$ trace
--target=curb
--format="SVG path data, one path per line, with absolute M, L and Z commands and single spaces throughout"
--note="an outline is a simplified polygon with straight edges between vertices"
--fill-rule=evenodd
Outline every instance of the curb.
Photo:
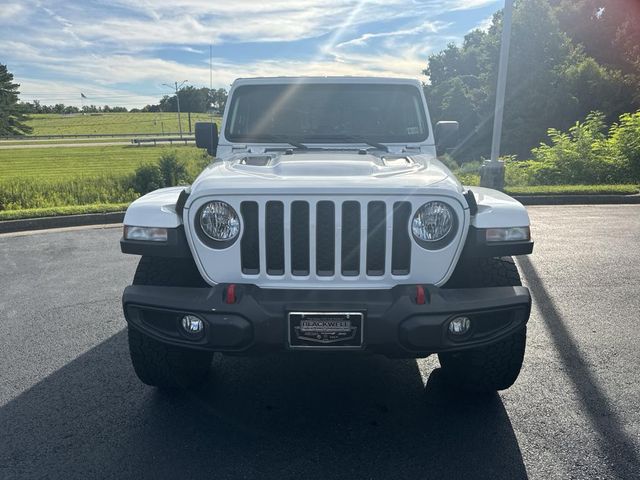
M 519 196 L 517 195 L 511 196 L 520 202 L 524 205 L 592 205 L 623 204 L 640 204 L 640 194 L 630 195 L 615 195 L 611 194 L 609 195 L 525 195 Z
M 0 221 L 0 234 L 24 231 L 81 226 L 122 223 L 126 212 L 111 212 L 109 213 L 102 213 L 60 216 Z M 601 205 L 624 204 L 640 204 L 640 194 L 634 195 L 560 195 L 512 196 L 524 205 Z
M 35 218 L 0 221 L 0 234 L 17 232 L 22 231 L 37 230 L 70 227 L 92 225 L 122 223 L 124 216 L 124 212 L 112 212 L 108 213 L 101 213 L 61 216 Z

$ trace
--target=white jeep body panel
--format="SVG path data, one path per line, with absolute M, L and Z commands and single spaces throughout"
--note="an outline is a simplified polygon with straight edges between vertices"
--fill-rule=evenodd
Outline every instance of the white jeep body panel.
M 289 144 L 236 144 L 225 139 L 225 121 L 220 132 L 217 159 L 206 168 L 191 186 L 182 217 L 175 212 L 175 203 L 184 186 L 162 189 L 146 195 L 132 203 L 125 216 L 125 225 L 174 228 L 183 223 L 188 244 L 201 275 L 208 283 L 250 283 L 264 288 L 337 289 L 387 289 L 399 284 L 418 284 L 443 285 L 453 273 L 465 243 L 469 227 L 483 228 L 529 226 L 527 211 L 519 202 L 500 192 L 480 187 L 468 187 L 474 192 L 478 208 L 477 215 L 471 216 L 464 194 L 466 190 L 443 164 L 437 160 L 427 107 L 420 83 L 416 80 L 348 77 L 332 78 L 316 78 L 237 79 L 230 91 L 230 100 L 237 87 L 248 84 L 317 83 L 396 83 L 412 85 L 419 89 L 426 113 L 430 134 L 424 142 L 413 144 L 385 144 L 390 152 L 369 153 L 365 144 L 305 144 L 311 147 L 320 147 L 325 150 L 285 151 Z M 446 202 L 457 216 L 456 234 L 449 244 L 437 250 L 424 249 L 413 239 L 410 222 L 406 225 L 411 243 L 410 273 L 404 275 L 393 275 L 391 267 L 391 245 L 393 237 L 393 209 L 396 202 L 410 202 L 411 218 L 420 206 L 431 200 Z M 237 211 L 240 221 L 240 232 L 236 241 L 225 249 L 213 248 L 201 241 L 194 228 L 199 209 L 212 199 L 227 202 Z M 341 275 L 341 206 L 346 200 L 360 203 L 360 271 L 354 276 Z M 386 209 L 386 246 L 384 275 L 368 275 L 366 271 L 367 226 L 367 204 L 378 201 L 384 202 Z M 335 231 L 328 233 L 335 236 L 335 266 L 333 276 L 316 275 L 316 205 L 321 202 L 332 202 L 335 208 Z M 284 274 L 268 275 L 265 266 L 266 248 L 265 209 L 268 201 L 282 202 L 284 210 Z M 307 202 L 309 207 L 309 275 L 291 274 L 291 206 L 294 201 Z M 246 275 L 241 268 L 241 239 L 245 230 L 240 206 L 244 201 L 255 202 L 258 208 L 260 273 Z
M 225 160 L 211 164 L 192 185 L 191 194 L 185 206 L 185 231 L 198 268 L 205 279 L 211 283 L 250 283 L 267 288 L 389 288 L 399 283 L 418 283 L 441 284 L 449 277 L 461 252 L 469 223 L 468 207 L 462 195 L 462 187 L 441 162 L 428 155 L 404 156 L 386 154 L 381 156 L 340 152 L 315 151 L 288 155 L 278 152 L 269 155 L 268 161 L 263 154 L 255 155 L 265 162 L 264 166 L 246 165 L 252 155 L 236 154 Z M 240 203 L 245 200 L 255 200 L 259 204 L 260 232 L 265 232 L 265 206 L 268 201 L 283 201 L 285 214 L 285 272 L 290 272 L 289 244 L 291 203 L 296 200 L 307 201 L 310 206 L 310 219 L 315 218 L 315 205 L 320 201 L 334 202 L 336 212 L 340 212 L 340 206 L 344 201 L 357 200 L 363 207 L 373 200 L 386 202 L 386 244 L 391 246 L 393 203 L 408 200 L 412 205 L 412 214 L 424 203 L 435 199 L 449 203 L 460 220 L 455 238 L 446 248 L 433 251 L 416 247 L 412 249 L 411 270 L 410 275 L 391 275 L 391 254 L 385 256 L 385 275 L 371 276 L 364 274 L 367 231 L 367 209 L 361 208 L 360 276 L 345 276 L 340 274 L 340 242 L 342 227 L 337 214 L 334 234 L 336 238 L 335 274 L 331 276 L 315 276 L 315 255 L 310 255 L 310 274 L 305 276 L 286 274 L 274 276 L 265 274 L 266 240 L 264 233 L 260 235 L 260 275 L 244 275 L 240 269 L 240 242 L 221 250 L 211 248 L 204 244 L 192 230 L 198 209 L 210 200 L 224 200 L 240 213 Z M 310 250 L 314 252 L 315 224 L 310 221 Z M 240 238 L 244 234 L 241 226 Z
M 521 203 L 502 192 L 487 188 L 474 186 L 472 187 L 466 187 L 474 193 L 478 207 L 478 211 L 476 215 L 472 217 L 471 224 L 477 228 L 497 228 L 515 226 L 529 226 L 530 222 L 527 210 Z
M 182 224 L 180 217 L 176 214 L 175 207 L 176 202 L 180 193 L 186 187 L 182 186 L 178 186 L 159 189 L 149 193 L 135 200 L 127 209 L 124 220 L 125 225 L 148 227 L 175 228 Z

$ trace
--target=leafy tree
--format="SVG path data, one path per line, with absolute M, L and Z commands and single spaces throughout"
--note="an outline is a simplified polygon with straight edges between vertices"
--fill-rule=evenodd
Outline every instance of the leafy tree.
M 199 89 L 192 86 L 186 86 L 179 90 L 178 92 L 180 103 L 180 110 L 183 112 L 206 112 L 207 104 L 208 89 L 204 88 Z M 176 95 L 169 96 L 165 95 L 160 102 L 160 110 L 167 112 L 177 112 L 177 99 Z
M 211 90 L 207 88 L 197 88 L 190 85 L 179 90 L 180 108 L 181 112 L 197 112 L 204 113 L 213 108 L 218 111 L 223 111 L 227 98 L 227 93 L 225 89 Z M 177 99 L 176 95 L 165 95 L 160 101 L 157 107 L 158 111 L 171 112 L 177 112 Z M 149 111 L 157 111 L 151 109 L 157 106 L 148 106 L 142 110 Z
M 531 175 L 530 180 L 535 184 L 567 184 L 634 183 L 640 181 L 640 112 L 622 114 L 618 123 L 613 124 L 607 131 L 604 114 L 600 112 L 591 112 L 584 121 L 578 121 L 565 132 L 554 129 L 549 130 L 550 143 L 543 143 L 533 150 L 533 162 L 518 162 L 530 170 Z
M 24 111 L 24 107 L 18 102 L 19 84 L 13 83 L 13 75 L 8 70 L 6 65 L 0 64 L 0 135 L 19 135 L 31 133 L 32 129 L 23 122 L 27 119 Z
M 634 102 L 636 107 L 640 106 L 640 3 L 636 0 L 550 0 L 562 28 L 571 37 L 573 41 L 582 45 L 587 55 L 591 56 L 599 63 L 608 67 L 618 69 L 628 76 L 627 80 L 635 85 L 636 91 Z
M 156 113 L 161 111 L 160 106 L 161 105 L 155 104 L 153 105 L 147 105 L 140 110 L 143 112 L 149 112 Z
M 158 164 L 163 180 L 164 186 L 172 186 L 189 183 L 189 175 L 187 162 L 183 159 L 177 156 L 176 152 L 165 152 L 161 154 Z
M 223 88 L 208 90 L 208 107 L 212 108 L 218 112 L 218 113 L 222 114 L 225 108 L 228 96 L 228 92 Z
M 625 113 L 620 117 L 620 121 L 611 127 L 608 140 L 609 152 L 610 157 L 615 158 L 618 162 L 625 163 L 628 167 L 630 173 L 630 177 L 624 181 L 640 182 L 640 110 L 634 113 Z
M 593 110 L 603 111 L 611 122 L 627 109 L 633 91 L 622 74 L 601 65 L 591 58 L 562 31 L 555 11 L 547 0 L 521 0 L 516 2 L 514 11 L 501 151 L 505 155 L 514 154 L 524 158 L 545 137 L 549 128 L 566 129 Z M 441 52 L 431 56 L 424 72 L 429 78 L 429 84 L 425 86 L 425 93 L 430 101 L 434 120 L 459 120 L 463 141 L 455 156 L 459 159 L 466 160 L 489 156 L 490 150 L 502 24 L 502 10 L 494 15 L 492 24 L 486 32 L 476 30 L 468 34 L 460 47 L 452 44 Z
M 132 182 L 132 186 L 133 190 L 142 195 L 143 195 L 149 192 L 165 186 L 162 173 L 158 164 L 143 164 L 136 169 Z

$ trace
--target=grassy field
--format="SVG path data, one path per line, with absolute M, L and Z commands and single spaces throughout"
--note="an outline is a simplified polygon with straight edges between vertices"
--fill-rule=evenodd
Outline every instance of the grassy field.
M 22 149 L 0 149 L 0 181 L 4 181 L 19 178 L 47 179 L 74 178 L 85 176 L 107 175 L 120 175 L 134 172 L 138 165 L 157 161 L 162 152 L 168 150 L 175 150 L 185 154 L 199 155 L 202 151 L 194 146 L 173 146 L 141 147 L 124 145 L 120 146 L 66 147 Z
M 49 208 L 39 208 L 23 210 L 12 210 L 0 211 L 0 221 L 7 220 L 12 220 L 30 218 L 37 218 L 55 216 L 84 214 L 95 213 L 99 213 L 120 212 L 125 211 L 129 203 L 110 203 L 108 204 L 96 204 L 72 206 L 55 207 Z
M 506 193 L 517 196 L 538 195 L 605 195 L 609 194 L 622 195 L 631 195 L 639 193 L 639 186 L 631 184 L 627 185 L 576 185 L 524 186 L 505 187 Z
M 132 113 L 78 114 L 33 114 L 26 123 L 33 128 L 32 135 L 53 135 L 102 134 L 167 133 L 175 133 L 179 131 L 177 113 L 166 112 L 162 113 Z M 210 121 L 211 116 L 201 113 L 191 113 L 192 131 L 196 121 Z M 189 133 L 188 113 L 181 113 L 183 133 Z M 219 124 L 221 119 L 215 116 L 214 120 Z
M 67 147 L 0 150 L 0 212 L 4 211 L 13 218 L 20 214 L 10 210 L 21 211 L 29 217 L 32 213 L 25 210 L 100 204 L 120 204 L 134 200 L 140 195 L 134 189 L 134 174 L 138 166 L 145 164 L 157 164 L 162 154 L 175 155 L 177 160 L 187 166 L 190 176 L 195 177 L 209 160 L 202 151 L 194 146 L 168 146 L 148 147 L 126 146 L 83 146 L 79 147 Z

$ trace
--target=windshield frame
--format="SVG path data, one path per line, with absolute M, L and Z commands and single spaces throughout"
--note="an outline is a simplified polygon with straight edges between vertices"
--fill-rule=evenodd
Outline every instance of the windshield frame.
M 432 132 L 428 110 L 425 103 L 424 93 L 418 84 L 411 81 L 402 81 L 382 79 L 371 79 L 363 78 L 356 81 L 344 78 L 337 81 L 328 81 L 324 79 L 304 79 L 307 81 L 279 82 L 243 82 L 237 85 L 233 85 L 230 94 L 230 100 L 226 106 L 221 134 L 221 139 L 229 144 L 278 145 L 287 144 L 289 140 L 302 143 L 309 146 L 360 145 L 367 144 L 366 140 L 386 145 L 428 145 L 432 137 Z M 237 92 L 243 89 L 267 86 L 289 87 L 294 85 L 315 86 L 358 86 L 362 87 L 373 86 L 394 87 L 399 88 L 416 89 L 417 112 L 424 127 L 424 135 L 417 139 L 387 140 L 382 140 L 378 137 L 369 139 L 359 135 L 351 135 L 347 133 L 340 133 L 334 140 L 328 135 L 320 135 L 315 138 L 307 138 L 295 136 L 274 140 L 272 135 L 256 136 L 230 135 L 233 108 L 238 98 Z

